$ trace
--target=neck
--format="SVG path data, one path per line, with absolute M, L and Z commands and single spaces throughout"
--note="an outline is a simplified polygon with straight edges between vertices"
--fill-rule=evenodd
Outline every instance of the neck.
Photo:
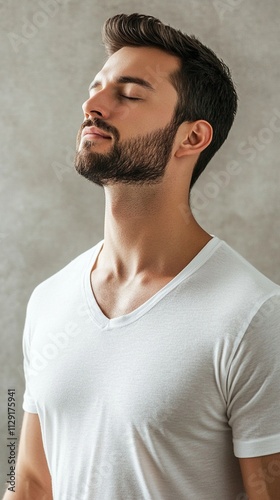
M 170 191 L 170 185 L 166 192 L 161 184 L 147 186 L 117 185 L 105 187 L 106 205 L 105 213 L 104 244 L 98 260 L 98 266 L 105 269 L 119 279 L 128 280 L 132 279 L 141 273 L 159 276 L 174 276 L 180 272 L 205 245 L 212 237 L 202 229 L 195 220 L 186 202 L 187 197 L 177 198 Z

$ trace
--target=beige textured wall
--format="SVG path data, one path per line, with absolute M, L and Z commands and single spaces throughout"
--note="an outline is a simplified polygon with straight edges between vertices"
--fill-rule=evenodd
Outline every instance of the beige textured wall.
M 228 141 L 212 161 L 194 190 L 193 205 L 198 219 L 207 230 L 226 240 L 265 274 L 280 284 L 280 206 L 279 197 L 280 178 L 279 149 L 280 129 L 279 64 L 279 48 L 280 0 L 177 0 L 109 1 L 83 0 L 0 0 L 1 36 L 1 188 L 0 262 L 1 270 L 1 355 L 0 486 L 4 485 L 7 471 L 7 388 L 16 388 L 18 428 L 20 426 L 23 387 L 21 342 L 26 303 L 34 287 L 80 253 L 93 245 L 103 236 L 103 189 L 91 185 L 75 173 L 72 164 L 76 133 L 82 121 L 81 104 L 86 98 L 88 85 L 104 60 L 104 54 L 100 39 L 100 30 L 104 20 L 112 14 L 139 12 L 159 16 L 162 20 L 197 36 L 216 51 L 231 67 L 240 97 L 238 115 Z

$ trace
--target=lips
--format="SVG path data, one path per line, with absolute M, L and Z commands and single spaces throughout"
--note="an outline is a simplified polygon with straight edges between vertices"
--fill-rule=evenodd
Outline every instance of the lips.
M 98 136 L 99 137 L 107 139 L 111 139 L 111 136 L 107 134 L 101 130 L 95 127 L 85 127 L 82 132 L 82 137 L 84 137 L 86 135 L 92 135 L 96 137 Z

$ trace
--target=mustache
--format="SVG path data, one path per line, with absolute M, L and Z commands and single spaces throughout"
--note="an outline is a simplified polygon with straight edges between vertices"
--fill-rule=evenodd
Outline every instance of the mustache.
M 85 127 L 92 127 L 90 126 L 96 127 L 105 132 L 113 136 L 116 140 L 120 140 L 120 135 L 118 131 L 115 127 L 112 126 L 107 124 L 106 122 L 99 118 L 95 118 L 93 119 L 89 118 L 83 122 L 80 130 L 80 134 Z

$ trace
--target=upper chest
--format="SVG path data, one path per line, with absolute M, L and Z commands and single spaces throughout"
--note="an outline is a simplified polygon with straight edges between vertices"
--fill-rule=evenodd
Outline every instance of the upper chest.
M 98 272 L 94 271 L 91 274 L 91 284 L 92 292 L 99 307 L 102 311 L 109 319 L 125 315 L 130 313 L 146 302 L 171 281 L 172 277 L 165 277 L 150 279 L 146 279 L 145 281 L 135 280 L 129 283 L 121 283 L 111 279 L 105 279 Z

